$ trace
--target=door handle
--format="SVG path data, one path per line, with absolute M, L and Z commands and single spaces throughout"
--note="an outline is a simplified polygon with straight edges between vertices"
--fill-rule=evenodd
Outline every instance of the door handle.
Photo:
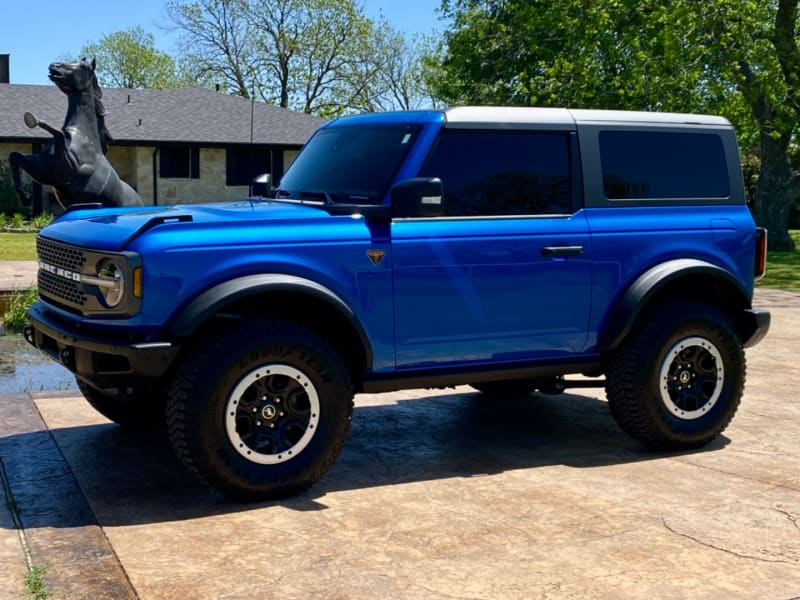
M 584 250 L 583 246 L 547 246 L 549 247 L 542 247 L 541 254 L 546 257 L 558 257 L 577 256 L 582 254 Z

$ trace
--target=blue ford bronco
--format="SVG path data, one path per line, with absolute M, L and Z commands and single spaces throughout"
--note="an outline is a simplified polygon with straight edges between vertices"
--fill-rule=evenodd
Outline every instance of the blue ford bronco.
M 343 447 L 350 426 L 354 394 L 467 384 L 498 402 L 502 396 L 560 392 L 571 386 L 605 387 L 610 410 L 622 429 L 653 449 L 687 449 L 707 444 L 724 430 L 739 406 L 745 383 L 745 349 L 759 342 L 769 329 L 770 313 L 752 307 L 753 284 L 766 268 L 766 231 L 755 226 L 746 204 L 734 130 L 726 119 L 713 116 L 609 111 L 496 107 L 462 107 L 445 110 L 358 115 L 329 121 L 313 135 L 274 190 L 239 202 L 105 209 L 86 204 L 64 214 L 37 237 L 40 300 L 30 309 L 27 340 L 74 372 L 83 395 L 101 414 L 126 427 L 165 423 L 175 451 L 188 468 L 228 496 L 245 499 L 286 496 L 307 488 L 328 470 Z

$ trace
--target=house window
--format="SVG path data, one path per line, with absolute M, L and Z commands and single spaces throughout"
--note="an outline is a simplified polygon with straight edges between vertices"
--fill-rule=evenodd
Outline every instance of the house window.
M 199 179 L 199 147 L 177 146 L 175 147 L 163 147 L 159 149 L 159 176 L 162 178 L 186 178 Z
M 248 186 L 257 175 L 272 172 L 271 157 L 271 151 L 267 148 L 226 148 L 226 186 Z

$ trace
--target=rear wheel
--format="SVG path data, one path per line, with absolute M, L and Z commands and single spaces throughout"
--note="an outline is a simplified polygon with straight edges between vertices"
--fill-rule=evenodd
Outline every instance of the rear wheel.
M 682 449 L 702 446 L 717 437 L 727 426 L 738 408 L 744 387 L 746 366 L 741 342 L 729 318 L 717 308 L 700 302 L 682 301 L 660 305 L 647 313 L 609 362 L 607 377 L 607 396 L 611 412 L 623 430 L 651 447 L 665 449 Z
M 235 498 L 251 500 L 288 496 L 304 489 L 319 479 L 328 470 L 343 447 L 350 426 L 353 394 L 348 372 L 340 356 L 325 339 L 301 325 L 287 321 L 260 319 L 244 321 L 208 337 L 181 366 L 170 388 L 167 410 L 167 426 L 175 451 L 187 466 L 220 491 Z

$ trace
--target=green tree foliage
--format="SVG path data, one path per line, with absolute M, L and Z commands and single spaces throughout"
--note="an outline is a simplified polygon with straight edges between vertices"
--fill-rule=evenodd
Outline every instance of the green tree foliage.
M 116 32 L 105 36 L 95 43 L 90 43 L 82 48 L 79 55 L 83 57 L 95 58 L 97 62 L 97 74 L 100 85 L 106 87 L 161 89 L 179 87 L 190 83 L 190 79 L 181 74 L 174 61 L 169 55 L 156 49 L 153 35 L 138 26 L 127 30 Z
M 743 151 L 760 159 L 753 208 L 757 222 L 770 228 L 770 248 L 793 248 L 788 232 L 788 216 L 800 193 L 800 181 L 790 159 L 797 129 L 800 88 L 800 54 L 797 43 L 797 0 L 718 0 L 709 3 L 692 0 L 564 0 L 556 4 L 545 0 L 442 0 L 442 13 L 453 24 L 445 34 L 439 58 L 433 64 L 439 74 L 434 79 L 434 93 L 451 103 L 489 103 L 717 113 L 725 115 L 736 125 Z
M 29 212 L 20 203 L 16 188 L 14 186 L 8 161 L 3 158 L 0 162 L 0 215 L 7 214 L 12 214 L 22 212 Z M 23 181 L 23 185 L 26 191 L 31 192 L 30 180 L 26 177 Z M 6 225 L 0 216 L 0 227 Z
M 167 13 L 180 32 L 184 52 L 193 64 L 192 72 L 214 79 L 230 92 L 245 97 L 255 97 L 284 107 L 328 117 L 351 111 L 368 110 L 378 107 L 404 107 L 402 98 L 420 97 L 420 92 L 400 80 L 409 66 L 404 61 L 408 47 L 404 38 L 381 19 L 377 21 L 367 18 L 357 0 L 170 0 L 167 4 Z

